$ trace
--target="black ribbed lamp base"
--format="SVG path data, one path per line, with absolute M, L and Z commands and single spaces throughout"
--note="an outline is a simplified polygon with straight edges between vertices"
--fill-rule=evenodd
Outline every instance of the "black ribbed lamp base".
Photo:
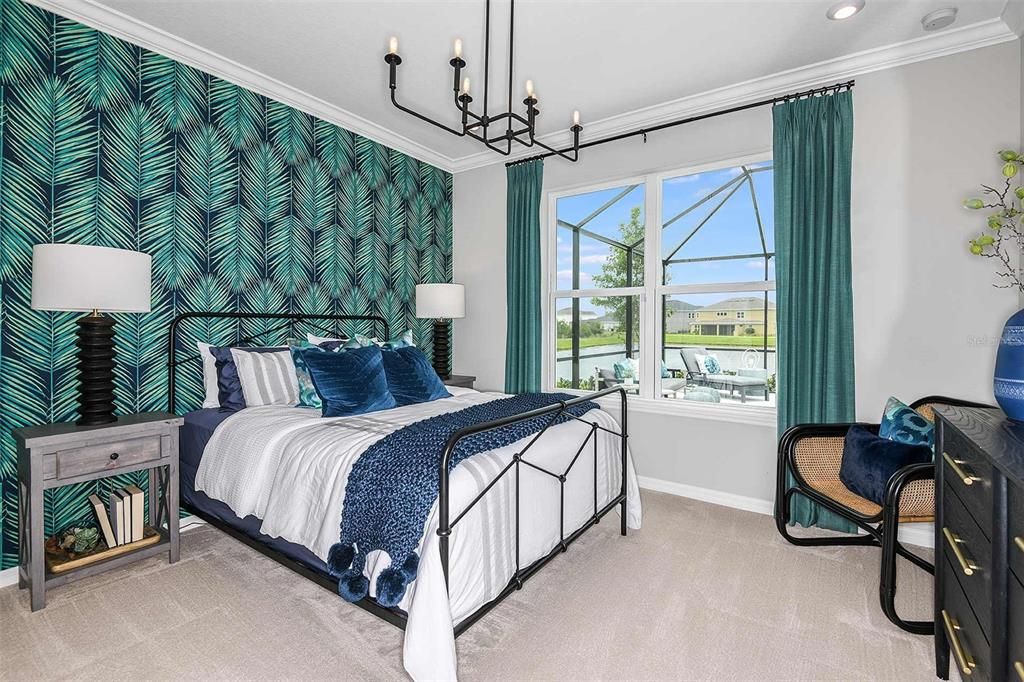
M 114 369 L 115 365 L 114 332 L 115 321 L 111 318 L 99 315 L 88 315 L 79 319 L 77 332 L 79 387 L 79 418 L 75 424 L 88 426 L 107 424 L 116 421 L 114 413 Z
M 434 319 L 433 336 L 433 366 L 436 372 L 442 379 L 446 380 L 450 377 L 449 360 L 450 352 L 449 329 L 449 320 L 445 319 Z

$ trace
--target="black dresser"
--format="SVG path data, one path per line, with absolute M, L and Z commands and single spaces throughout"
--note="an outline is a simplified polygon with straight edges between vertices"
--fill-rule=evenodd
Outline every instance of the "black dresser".
M 1008 421 L 1000 410 L 959 407 L 936 408 L 936 452 L 940 461 L 936 471 L 935 612 L 936 675 L 948 680 L 950 660 L 965 680 L 1024 681 L 1024 425 Z

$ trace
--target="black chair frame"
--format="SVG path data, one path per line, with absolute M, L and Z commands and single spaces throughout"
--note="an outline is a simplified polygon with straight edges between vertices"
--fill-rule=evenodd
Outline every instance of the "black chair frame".
M 882 547 L 879 592 L 881 608 L 890 621 L 905 631 L 915 634 L 929 635 L 934 633 L 934 621 L 903 620 L 896 611 L 895 600 L 897 577 L 897 557 L 901 556 L 930 574 L 934 574 L 934 565 L 906 548 L 898 539 L 901 494 L 912 481 L 935 479 L 935 463 L 914 464 L 900 469 L 888 481 L 880 511 L 873 515 L 862 514 L 830 498 L 811 487 L 801 475 L 795 463 L 796 446 L 799 441 L 811 437 L 844 437 L 851 426 L 856 425 L 867 427 L 877 433 L 879 424 L 807 424 L 793 426 L 782 435 L 779 443 L 775 511 L 775 519 L 778 532 L 791 544 L 802 546 L 832 546 L 841 545 Z M 819 537 L 798 537 L 790 533 L 790 503 L 794 495 L 800 494 L 855 525 L 866 534 Z M 926 404 L 977 407 L 989 407 L 977 403 L 941 396 L 929 396 L 915 401 L 909 405 L 915 409 Z M 792 473 L 795 483 L 791 488 L 787 483 L 787 473 Z

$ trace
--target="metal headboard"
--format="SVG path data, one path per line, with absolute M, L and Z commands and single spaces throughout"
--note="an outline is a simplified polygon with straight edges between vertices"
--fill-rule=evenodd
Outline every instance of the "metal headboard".
M 176 315 L 169 328 L 168 345 L 168 411 L 176 414 L 176 368 L 183 363 L 201 360 L 194 351 L 180 360 L 177 356 L 180 325 L 187 320 L 197 319 L 280 320 L 281 324 L 245 337 L 240 337 L 230 344 L 222 344 L 236 346 L 250 344 L 264 336 L 287 330 L 289 336 L 295 336 L 295 323 L 306 323 L 325 334 L 334 335 L 339 333 L 336 324 L 334 329 L 319 323 L 321 321 L 341 322 L 348 321 L 368 321 L 382 326 L 384 339 L 390 338 L 390 332 L 386 318 L 375 315 L 348 315 L 285 313 L 210 312 L 209 312 L 189 312 Z

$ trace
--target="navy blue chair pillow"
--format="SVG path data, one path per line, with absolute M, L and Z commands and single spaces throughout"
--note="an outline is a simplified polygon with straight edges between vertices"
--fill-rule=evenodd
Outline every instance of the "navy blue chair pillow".
M 444 384 L 421 350 L 413 346 L 406 346 L 382 351 L 384 366 L 388 387 L 398 406 L 420 403 L 451 397 Z
M 357 415 L 396 407 L 396 402 L 388 387 L 381 350 L 376 344 L 368 347 L 346 350 L 342 352 L 323 352 L 319 349 L 301 351 L 315 387 L 322 400 L 322 416 L 329 417 Z
M 865 427 L 855 425 L 849 429 L 845 438 L 842 460 L 839 475 L 841 481 L 852 492 L 879 505 L 883 504 L 886 487 L 891 477 L 900 469 L 911 464 L 928 463 L 932 461 L 932 450 L 928 445 L 903 443 L 880 437 Z
M 243 394 L 241 384 L 233 358 L 230 345 L 222 347 L 212 347 L 208 350 L 214 356 L 217 375 L 218 389 L 218 396 L 220 404 L 219 412 L 232 412 L 244 409 L 246 405 Z M 243 347 L 235 346 L 250 352 L 281 352 L 283 347 Z

